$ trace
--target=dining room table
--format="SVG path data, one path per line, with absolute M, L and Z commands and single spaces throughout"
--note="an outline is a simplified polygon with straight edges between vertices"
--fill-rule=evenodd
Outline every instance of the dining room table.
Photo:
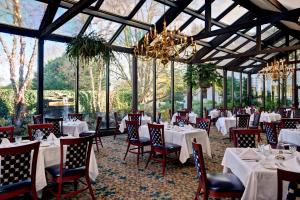
M 278 136 L 278 142 L 281 143 L 293 144 L 299 146 L 300 146 L 300 129 L 281 129 Z
M 213 119 L 220 117 L 220 110 L 216 109 L 214 109 L 210 111 L 209 114 L 210 118 Z M 227 113 L 227 117 L 231 117 L 232 116 L 232 112 L 228 110 Z
M 54 138 L 50 140 L 45 140 L 41 141 L 37 159 L 36 178 L 36 188 L 37 192 L 41 192 L 43 188 L 47 186 L 46 170 L 44 170 L 48 167 L 60 164 L 60 139 L 69 138 L 76 138 L 72 136 L 66 136 L 68 137 Z M 94 151 L 92 149 L 90 157 L 89 173 L 89 177 L 90 177 L 92 181 L 95 181 L 99 173 L 96 159 Z M 18 146 L 28 144 L 35 142 L 36 141 L 23 140 L 19 143 L 7 143 L 4 145 L 0 144 L 0 148 Z M 64 148 L 65 153 L 66 152 L 66 148 Z M 66 153 L 63 154 L 66 155 Z
M 124 121 L 128 120 L 128 115 L 126 115 L 121 121 L 121 123 L 119 125 L 119 130 L 122 134 L 125 130 L 126 128 L 126 122 Z M 151 117 L 150 117 L 146 115 L 142 115 L 141 120 L 141 125 L 145 125 L 149 123 L 151 123 Z
M 191 123 L 196 124 L 196 118 L 199 116 L 195 113 L 193 112 L 189 112 L 191 113 L 188 113 L 189 121 Z M 179 115 L 177 112 L 173 114 L 171 121 L 172 125 L 175 121 L 176 123 L 176 116 L 180 116 Z
M 82 121 L 78 120 L 77 121 L 65 120 L 67 121 L 63 121 L 63 133 L 67 135 L 71 135 L 78 138 L 80 133 L 89 131 L 88 125 L 86 121 Z
M 273 112 L 270 113 L 266 112 L 261 112 L 260 121 L 261 122 L 276 122 L 281 120 L 281 115 L 277 113 Z M 253 113 L 250 117 L 250 122 L 252 122 L 254 118 L 254 114 Z
M 236 117 L 232 116 L 230 117 L 219 117 L 216 123 L 216 127 L 219 132 L 224 136 L 228 134 L 229 133 L 229 129 L 232 127 L 236 127 Z
M 264 154 L 263 150 L 259 150 L 255 148 L 226 148 L 224 156 L 222 162 L 223 169 L 223 173 L 232 173 L 237 176 L 244 186 L 245 188 L 243 195 L 241 199 L 244 200 L 248 200 L 252 199 L 259 200 L 277 200 L 277 168 L 283 169 L 287 171 L 300 172 L 300 153 L 296 151 L 292 153 L 288 150 L 281 150 L 281 154 L 285 158 L 282 160 L 276 158 L 280 151 L 276 149 L 270 149 L 267 145 L 261 149 L 269 148 L 269 154 Z M 285 199 L 288 191 L 288 183 L 284 181 L 283 186 L 283 199 Z
M 211 150 L 210 141 L 208 136 L 206 130 L 195 128 L 194 128 L 190 125 L 186 125 L 183 127 L 169 125 L 165 125 L 164 128 L 164 132 L 165 142 L 167 143 L 171 143 L 176 144 L 181 146 L 181 150 L 180 152 L 179 159 L 181 163 L 185 163 L 190 157 L 192 154 L 192 146 L 193 138 L 196 138 L 197 142 L 201 144 L 203 149 L 203 152 L 207 154 L 210 158 L 211 156 Z M 149 130 L 147 125 L 144 125 L 140 126 L 139 131 L 140 137 L 143 137 L 150 138 Z

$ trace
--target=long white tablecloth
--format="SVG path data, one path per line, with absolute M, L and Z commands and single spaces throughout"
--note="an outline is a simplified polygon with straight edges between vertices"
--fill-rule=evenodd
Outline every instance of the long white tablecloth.
M 174 128 L 169 130 L 165 129 L 164 134 L 165 138 L 165 142 L 170 143 L 176 144 L 181 146 L 181 149 L 179 159 L 181 163 L 185 163 L 192 153 L 192 142 L 193 138 L 196 138 L 197 142 L 201 144 L 203 149 L 203 152 L 207 154 L 210 158 L 211 156 L 211 151 L 210 142 L 206 131 L 201 129 L 192 129 L 178 130 Z M 148 127 L 147 125 L 144 125 L 140 127 L 140 131 L 139 132 L 141 137 L 145 137 L 150 138 Z
M 189 113 L 189 122 L 196 124 L 194 123 L 196 123 L 196 119 L 198 115 L 194 113 Z M 178 116 L 178 113 L 177 112 L 173 114 L 171 122 L 172 122 L 172 125 L 175 121 L 176 123 L 176 116 Z
M 278 137 L 278 141 L 281 142 L 294 144 L 298 146 L 300 146 L 300 129 L 282 129 L 281 128 L 280 133 Z
M 228 134 L 229 133 L 229 129 L 232 127 L 236 127 L 236 118 L 234 117 L 222 117 L 218 118 L 218 119 L 216 123 L 216 126 L 219 132 L 221 132 L 224 136 Z
M 220 116 L 220 110 L 214 109 L 210 111 L 209 114 L 209 115 L 211 118 L 212 119 L 216 118 Z M 232 112 L 231 111 L 227 111 L 227 117 L 232 117 Z
M 238 148 L 227 148 L 224 155 L 222 162 L 223 168 L 224 166 L 223 173 L 230 172 L 230 171 L 236 175 L 241 181 L 245 187 L 245 190 L 242 197 L 242 200 L 277 200 L 277 169 L 267 169 L 262 166 L 260 162 L 242 160 L 239 156 L 241 152 L 246 150 L 246 148 L 242 149 Z M 297 164 L 296 157 L 285 161 L 281 161 L 284 166 L 286 166 L 285 170 L 300 172 L 300 165 Z M 283 197 L 287 198 L 286 197 L 288 185 L 287 182 L 284 182 L 283 187 Z M 271 157 L 271 162 L 280 162 L 275 160 L 273 155 Z M 296 152 L 296 156 L 300 159 L 300 153 Z
M 88 131 L 88 125 L 86 121 L 64 121 L 63 124 L 63 133 L 66 134 L 70 133 L 72 135 L 76 137 L 80 137 L 79 136 L 80 133 Z
M 128 115 L 127 115 L 122 119 L 119 129 L 119 131 L 123 133 L 124 132 L 126 128 L 126 124 L 125 120 L 128 120 Z M 151 117 L 150 117 L 146 115 L 145 115 L 143 116 L 142 116 L 141 120 L 141 124 L 144 125 L 148 124 L 146 123 L 151 123 Z
M 271 122 L 280 121 L 281 119 L 281 115 L 277 113 L 273 113 L 261 112 L 260 121 L 261 122 Z M 254 118 L 254 114 L 253 113 L 250 117 L 250 122 L 252 122 Z

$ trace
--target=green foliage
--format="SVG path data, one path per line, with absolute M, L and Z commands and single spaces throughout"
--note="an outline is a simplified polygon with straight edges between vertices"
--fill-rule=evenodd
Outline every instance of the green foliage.
M 221 86 L 222 82 L 222 77 L 217 71 L 216 65 L 215 65 L 211 63 L 205 63 L 201 64 L 195 65 L 190 65 L 187 69 L 186 73 L 184 75 L 184 80 L 187 84 L 188 85 L 192 85 L 192 87 L 196 89 L 199 88 L 207 88 L 211 86 L 214 82 L 217 86 Z
M 73 41 L 67 44 L 66 53 L 69 58 L 74 61 L 75 60 L 79 57 L 79 59 L 83 62 L 87 64 L 91 61 L 95 61 L 95 62 L 99 61 L 102 57 L 104 60 L 108 61 L 113 54 L 112 53 L 111 48 L 107 45 L 105 44 L 105 40 L 97 34 L 93 32 L 89 33 L 91 34 L 79 35 L 71 40 Z

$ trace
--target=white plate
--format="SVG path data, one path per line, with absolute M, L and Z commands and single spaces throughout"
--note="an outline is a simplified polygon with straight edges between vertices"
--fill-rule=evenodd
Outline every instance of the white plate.
M 47 143 L 46 143 L 42 143 L 41 142 L 40 147 L 47 147 L 51 145 Z
M 21 143 L 26 143 L 30 142 L 30 140 L 22 140 Z

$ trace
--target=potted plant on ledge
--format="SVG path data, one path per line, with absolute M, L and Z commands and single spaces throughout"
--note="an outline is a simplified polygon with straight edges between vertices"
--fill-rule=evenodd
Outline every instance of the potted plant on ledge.
M 220 73 L 218 73 L 216 65 L 211 63 L 200 63 L 202 64 L 197 64 L 189 65 L 185 74 L 184 75 L 184 81 L 185 81 L 187 85 L 191 86 L 195 89 L 200 89 L 201 91 L 201 96 L 200 100 L 201 100 L 200 112 L 203 117 L 203 97 L 202 92 L 206 92 L 207 88 L 211 87 L 214 83 L 217 87 L 222 85 L 222 77 Z

